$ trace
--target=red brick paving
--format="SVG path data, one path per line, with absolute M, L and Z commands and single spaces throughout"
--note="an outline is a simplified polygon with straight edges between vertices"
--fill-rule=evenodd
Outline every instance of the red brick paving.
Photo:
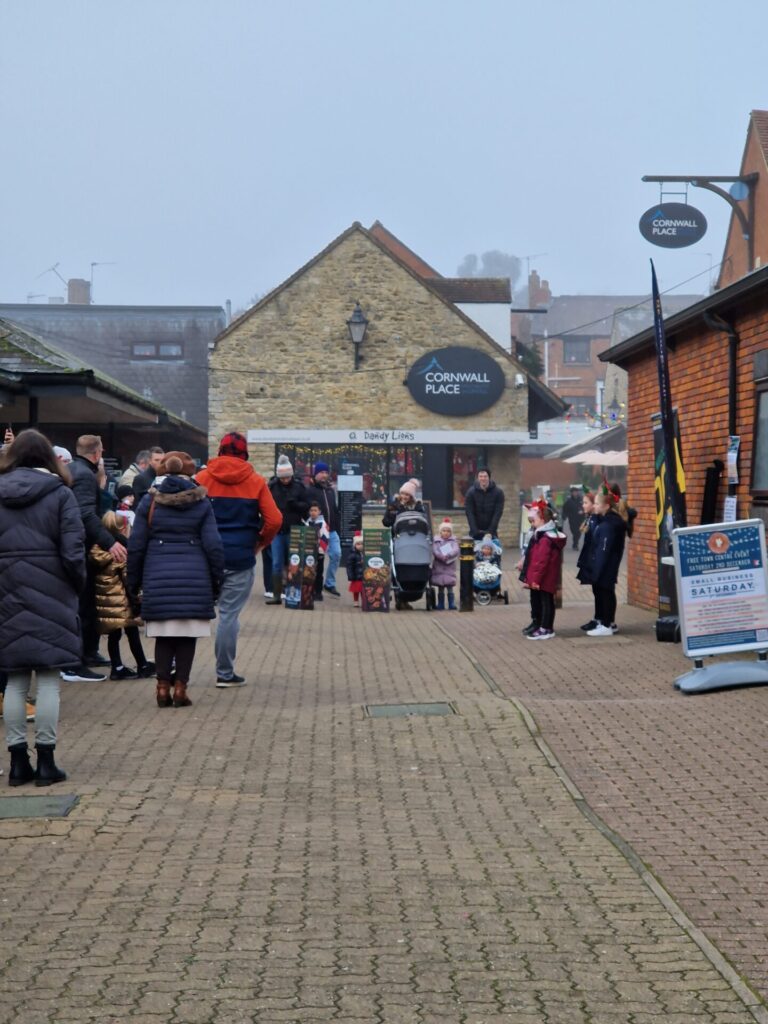
M 590 640 L 577 628 L 589 615 L 589 605 L 575 603 L 581 595 L 566 569 L 565 608 L 557 613 L 556 638 L 545 643 L 526 641 L 519 631 L 527 621 L 525 604 L 478 609 L 470 614 L 443 615 L 436 619 L 472 652 L 507 696 L 519 698 L 532 713 L 544 737 L 589 803 L 610 827 L 628 841 L 695 922 L 757 988 L 768 998 L 768 752 L 765 741 L 768 724 L 768 688 L 754 688 L 687 697 L 672 690 L 673 678 L 692 667 L 678 645 L 658 644 L 652 630 L 654 616 L 636 609 L 619 608 L 620 635 L 612 638 Z

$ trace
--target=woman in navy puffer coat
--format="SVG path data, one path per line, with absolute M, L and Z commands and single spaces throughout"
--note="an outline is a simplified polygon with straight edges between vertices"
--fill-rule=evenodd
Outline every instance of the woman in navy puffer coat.
M 210 636 L 210 621 L 215 617 L 214 602 L 221 588 L 224 574 L 224 553 L 213 511 L 205 489 L 190 480 L 196 468 L 189 455 L 181 451 L 167 453 L 160 468 L 161 483 L 151 488 L 139 505 L 128 546 L 128 585 L 134 595 L 141 593 L 141 615 L 147 624 L 147 636 L 156 638 L 157 706 L 188 706 L 192 703 L 186 693 L 198 636 Z
M 3 712 L 11 763 L 9 784 L 14 787 L 34 780 L 40 787 L 65 780 L 67 775 L 56 766 L 54 759 L 59 711 L 60 669 L 79 663 L 82 657 L 77 597 L 85 585 L 86 569 L 83 528 L 79 506 L 69 486 L 69 472 L 58 462 L 48 439 L 34 430 L 24 430 L 4 452 L 0 466 L 0 670 L 9 673 Z M 35 731 L 38 760 L 36 772 L 31 766 L 27 750 L 25 706 L 33 669 L 37 677 L 37 701 Z

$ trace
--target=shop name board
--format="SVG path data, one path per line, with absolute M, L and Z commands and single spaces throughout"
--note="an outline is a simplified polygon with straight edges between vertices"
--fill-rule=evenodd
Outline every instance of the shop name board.
M 643 214 L 639 222 L 639 229 L 645 239 L 655 245 L 667 248 L 681 248 L 694 244 L 702 239 L 707 230 L 707 222 L 705 216 L 697 209 L 687 204 L 679 203 L 663 203 L 652 207 Z
M 488 430 L 406 429 L 393 428 L 319 429 L 278 428 L 274 429 L 249 429 L 247 433 L 248 442 L 252 444 L 265 443 L 272 444 L 325 445 L 333 444 L 344 445 L 374 445 L 406 444 L 429 445 L 521 445 L 529 443 L 528 430 Z
M 450 416 L 467 416 L 483 411 L 497 402 L 504 390 L 505 378 L 501 367 L 489 356 L 479 350 L 462 347 L 450 347 L 428 352 L 419 358 L 410 369 L 406 382 L 413 399 L 431 411 Z

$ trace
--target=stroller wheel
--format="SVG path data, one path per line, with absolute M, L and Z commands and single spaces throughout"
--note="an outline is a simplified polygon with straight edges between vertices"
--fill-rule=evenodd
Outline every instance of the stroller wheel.
M 506 589 L 503 593 L 503 600 L 505 605 L 509 605 L 509 595 L 507 590 Z
M 478 591 L 476 596 L 478 604 L 485 606 L 490 604 L 492 599 L 491 594 L 487 591 L 480 590 L 482 591 Z

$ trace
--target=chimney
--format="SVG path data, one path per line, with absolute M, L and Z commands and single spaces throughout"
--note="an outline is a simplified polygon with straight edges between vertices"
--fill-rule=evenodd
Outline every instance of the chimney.
M 542 306 L 549 306 L 552 300 L 552 297 L 548 281 L 542 281 L 537 272 L 534 270 L 530 272 L 528 280 L 528 302 L 530 307 L 535 308 Z
M 69 304 L 79 304 L 90 305 L 91 301 L 90 290 L 91 286 L 89 281 L 84 279 L 69 279 L 67 287 L 68 289 L 68 295 L 67 300 Z

